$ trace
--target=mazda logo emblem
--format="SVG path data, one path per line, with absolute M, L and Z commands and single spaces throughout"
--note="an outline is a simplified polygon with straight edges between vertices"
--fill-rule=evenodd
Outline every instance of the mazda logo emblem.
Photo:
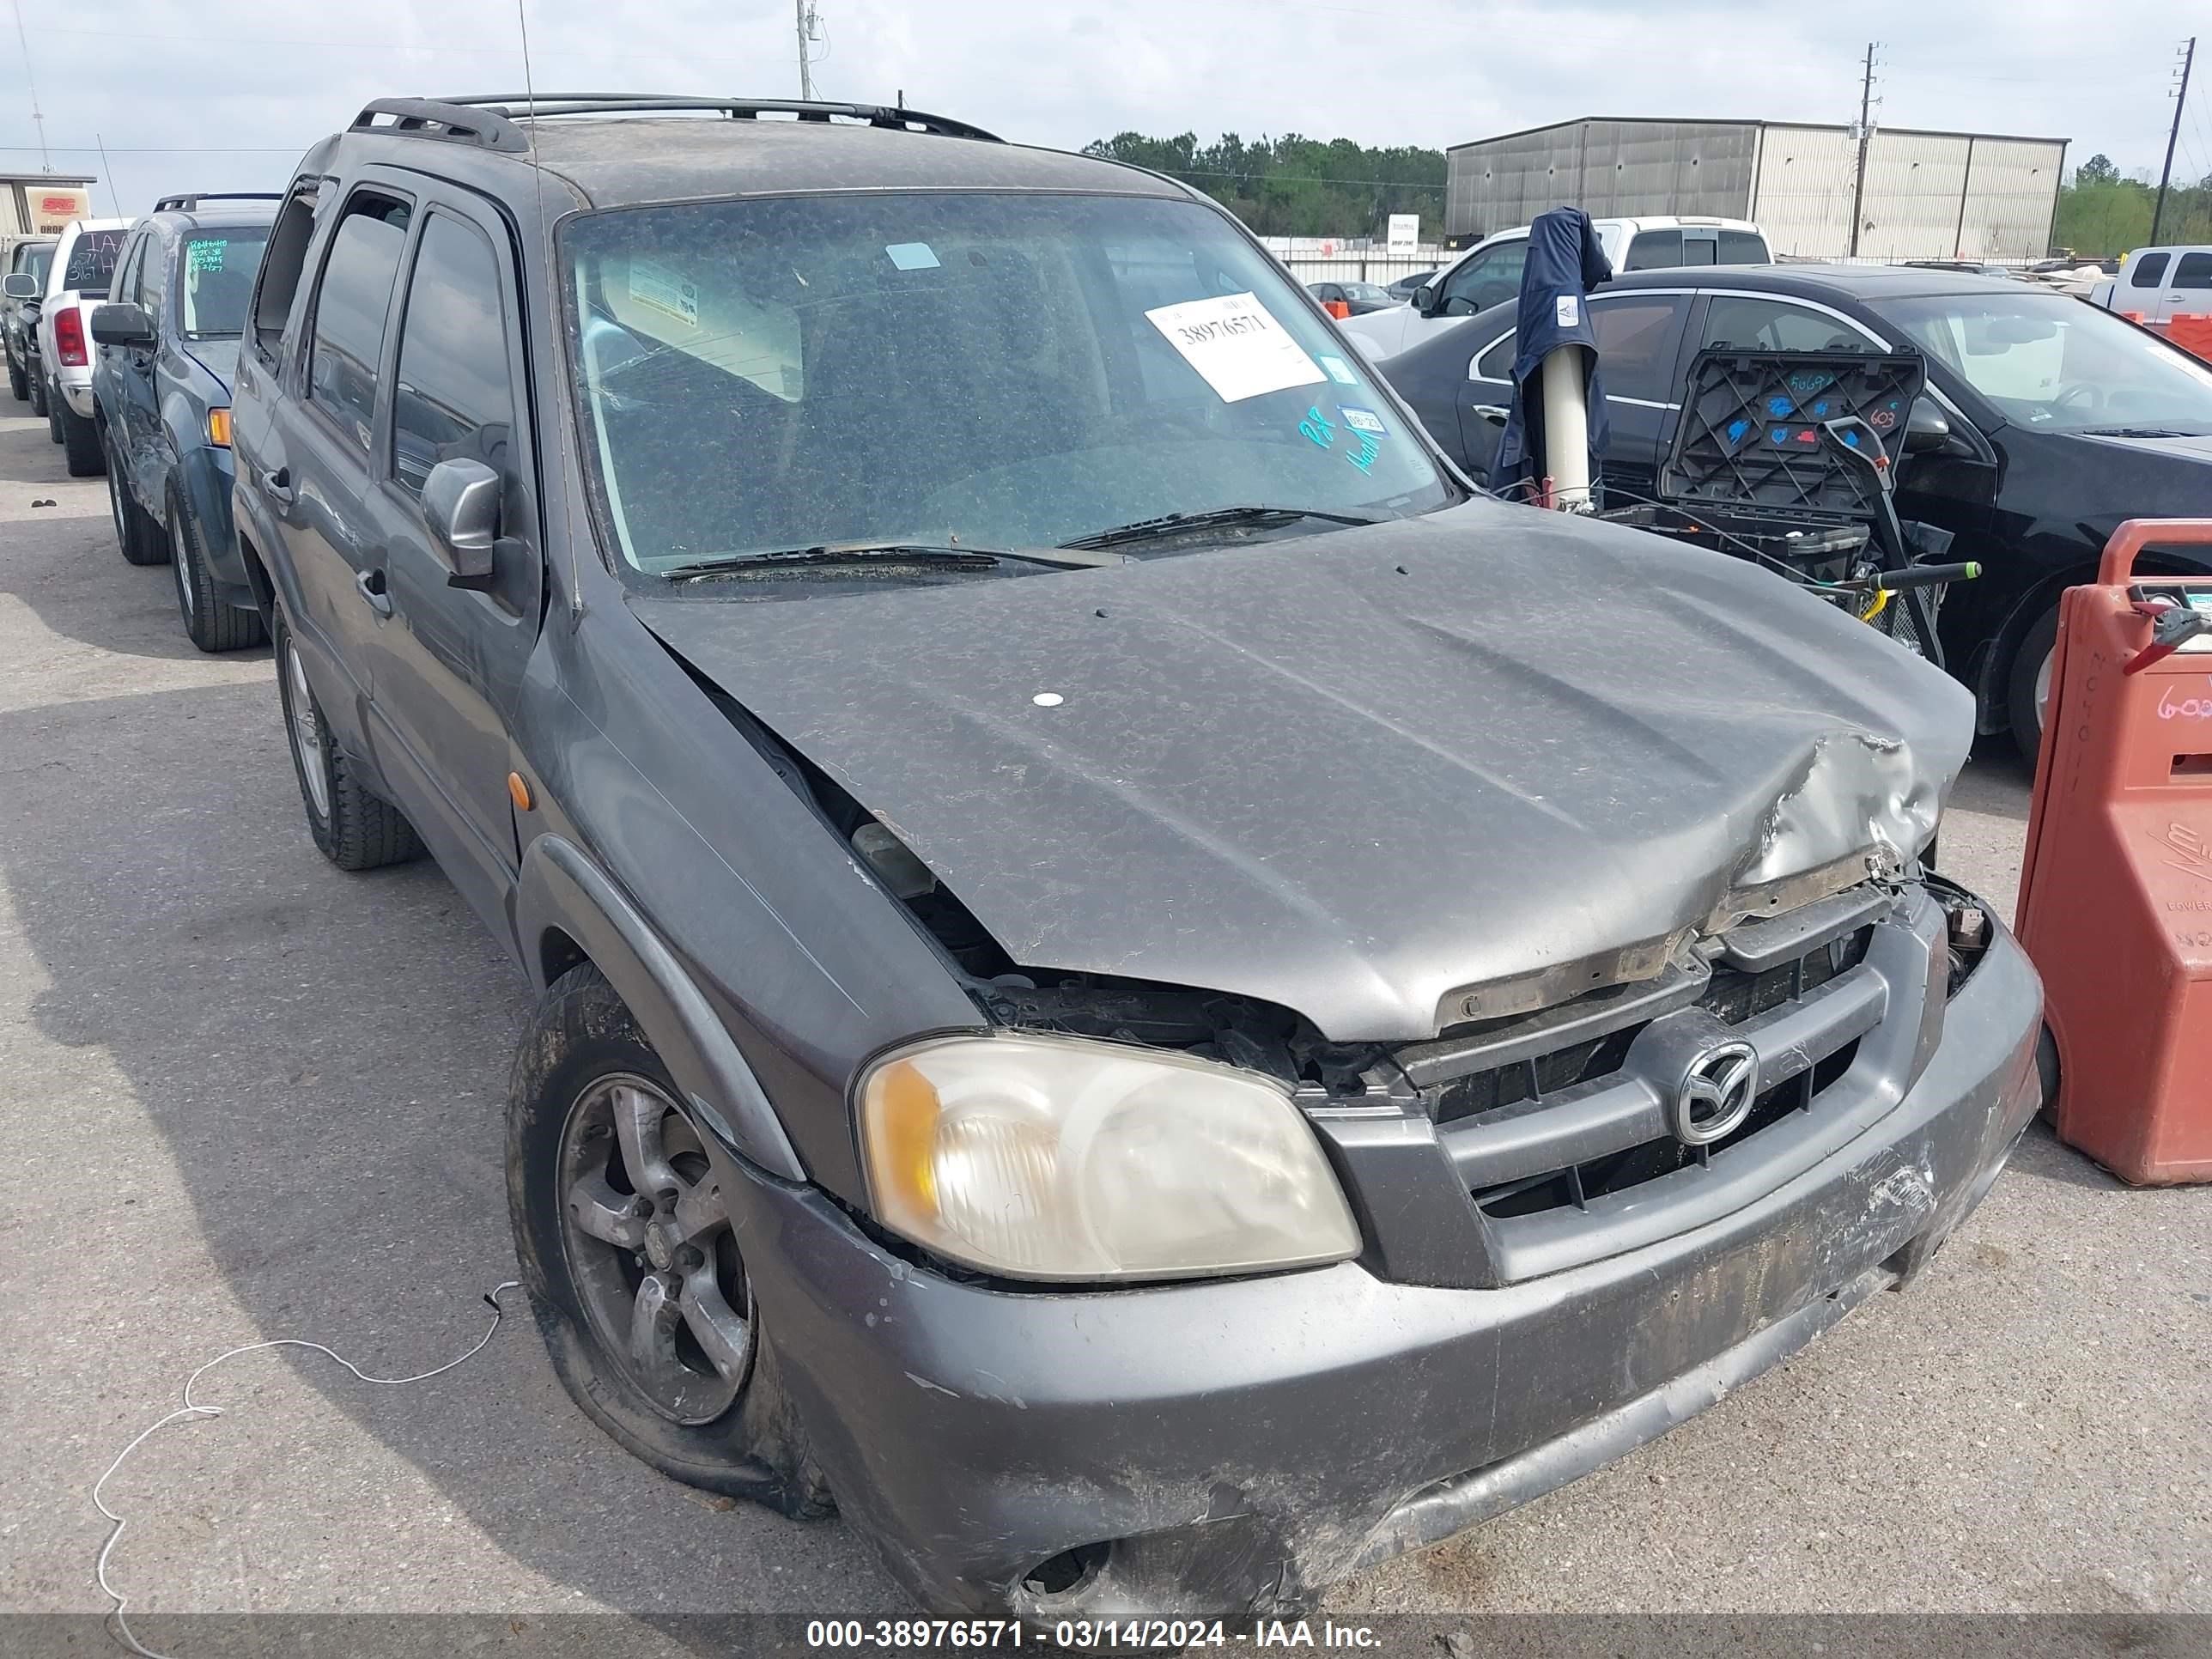
M 1689 1066 L 1669 1104 L 1669 1129 L 1678 1140 L 1689 1146 L 1705 1146 L 1720 1140 L 1737 1129 L 1747 1117 L 1759 1093 L 1757 1053 L 1748 1042 L 1731 1040 L 1702 1050 Z

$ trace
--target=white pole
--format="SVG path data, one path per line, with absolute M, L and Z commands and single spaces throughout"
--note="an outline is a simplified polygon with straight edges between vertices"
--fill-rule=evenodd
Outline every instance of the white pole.
M 1548 353 L 1540 368 L 1545 453 L 1538 458 L 1540 475 L 1551 479 L 1554 509 L 1588 513 L 1591 506 L 1586 389 L 1579 345 L 1565 345 Z

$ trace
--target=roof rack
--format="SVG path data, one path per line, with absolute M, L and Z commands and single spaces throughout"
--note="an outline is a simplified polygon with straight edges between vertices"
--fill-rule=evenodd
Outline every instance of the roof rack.
M 476 94 L 431 100 L 386 100 L 371 103 L 354 125 L 356 131 L 367 127 L 373 112 L 403 117 L 387 130 L 475 143 L 498 149 L 526 148 L 528 141 L 513 124 L 516 119 L 576 115 L 653 112 L 714 112 L 735 119 L 756 119 L 762 116 L 787 116 L 805 123 L 860 122 L 878 129 L 915 131 L 994 143 L 1003 142 L 997 135 L 965 122 L 902 106 L 773 99 L 743 99 L 626 93 L 569 92 Z M 514 133 L 513 143 L 493 141 L 507 132 Z
M 195 211 L 203 201 L 282 201 L 282 192 L 216 191 L 200 191 L 160 198 L 156 202 L 152 211 Z
M 473 107 L 465 101 L 391 98 L 371 100 L 356 117 L 349 130 L 358 132 L 372 131 L 467 144 L 507 153 L 526 152 L 529 147 L 526 135 L 499 111 Z M 378 116 L 392 117 L 389 125 L 379 125 Z

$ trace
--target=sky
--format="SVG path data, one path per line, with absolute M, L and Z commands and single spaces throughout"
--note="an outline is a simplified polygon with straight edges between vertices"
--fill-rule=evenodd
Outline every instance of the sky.
M 1877 39 L 1878 124 L 2070 138 L 2069 167 L 2101 150 L 2127 172 L 2154 173 L 2162 158 L 2179 30 L 2199 15 L 2212 52 L 2212 10 L 2127 0 L 1862 0 L 1849 8 L 1642 0 L 816 0 L 822 39 L 813 48 L 818 98 L 909 105 L 971 121 L 1014 140 L 1071 149 L 1117 131 L 1349 137 L 1370 145 L 1446 145 L 1582 114 L 1846 121 L 1856 117 L 1862 54 Z M 796 95 L 799 76 L 794 8 L 787 0 L 94 0 L 88 5 L 22 7 L 27 54 L 0 24 L 0 170 L 35 173 L 40 166 L 33 85 L 56 173 L 95 173 L 94 210 L 136 215 L 173 191 L 281 188 L 302 150 L 376 96 L 520 90 L 524 20 L 538 88 Z M 2183 117 L 2176 176 L 2212 174 L 2212 62 L 2203 63 Z

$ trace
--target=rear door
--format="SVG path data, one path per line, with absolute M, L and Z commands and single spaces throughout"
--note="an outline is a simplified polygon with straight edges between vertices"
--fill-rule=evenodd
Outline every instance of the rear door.
M 372 683 L 376 599 L 368 586 L 384 556 L 367 500 L 378 474 L 375 406 L 391 342 L 390 321 L 415 204 L 411 194 L 373 180 L 355 186 L 324 249 L 307 313 L 305 354 L 297 395 L 283 399 L 271 417 L 285 465 L 256 481 L 282 529 L 302 613 L 292 619 L 337 678 L 317 688 L 325 712 L 357 750 L 362 750 L 362 718 Z
M 502 900 L 516 878 L 517 848 L 507 782 L 512 752 L 507 724 L 536 635 L 543 597 L 533 457 L 521 366 L 526 362 L 514 245 L 504 221 L 470 198 L 433 191 L 424 198 L 398 324 L 398 337 L 387 403 L 391 440 L 373 497 L 374 539 L 383 555 L 378 581 L 389 612 L 377 623 L 373 733 L 381 771 L 447 872 L 495 927 L 502 926 Z M 491 586 L 481 590 L 453 586 L 420 505 L 424 481 L 437 465 L 463 459 L 489 465 L 501 478 L 501 515 Z

